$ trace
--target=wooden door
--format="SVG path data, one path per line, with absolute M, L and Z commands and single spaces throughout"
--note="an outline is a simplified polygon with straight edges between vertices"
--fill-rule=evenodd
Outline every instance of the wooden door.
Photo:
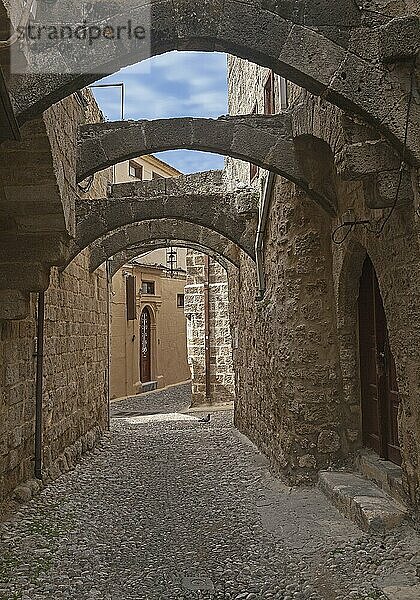
M 151 381 L 151 318 L 149 309 L 146 306 L 141 313 L 140 326 L 140 379 L 143 384 Z
M 397 420 L 399 400 L 395 363 L 390 347 L 385 313 L 377 279 L 371 260 L 367 257 L 364 264 L 360 282 L 359 303 L 359 331 L 362 408 L 362 421 L 363 443 L 384 458 L 401 465 L 401 457 L 398 439 L 398 424 Z

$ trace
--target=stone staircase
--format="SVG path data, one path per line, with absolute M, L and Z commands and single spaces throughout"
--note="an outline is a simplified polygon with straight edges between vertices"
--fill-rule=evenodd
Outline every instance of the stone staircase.
M 372 453 L 363 451 L 360 456 L 358 465 L 361 473 L 334 471 L 320 471 L 318 486 L 342 514 L 356 522 L 363 531 L 382 531 L 391 529 L 397 526 L 408 516 L 409 512 L 403 502 L 404 495 L 402 483 L 402 470 L 388 461 L 383 461 Z

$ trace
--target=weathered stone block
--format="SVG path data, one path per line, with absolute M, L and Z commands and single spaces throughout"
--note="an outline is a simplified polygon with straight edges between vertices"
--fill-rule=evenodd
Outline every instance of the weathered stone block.
M 14 489 L 13 496 L 13 497 L 17 502 L 24 503 L 30 501 L 32 497 L 32 492 L 30 488 L 24 485 L 22 485 Z
M 420 17 L 413 15 L 408 15 L 393 19 L 383 26 L 380 30 L 379 38 L 380 42 L 380 56 L 384 62 L 395 62 L 412 58 L 418 53 L 420 46 Z
M 365 142 L 361 142 L 345 146 L 336 159 L 336 163 L 338 172 L 343 179 L 350 180 L 364 179 L 382 171 L 387 171 L 399 168 L 400 162 L 400 158 L 393 148 L 384 140 L 370 140 Z

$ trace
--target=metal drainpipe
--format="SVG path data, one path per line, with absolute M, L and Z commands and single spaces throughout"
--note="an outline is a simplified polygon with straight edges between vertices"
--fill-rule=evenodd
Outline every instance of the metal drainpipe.
M 106 382 L 107 388 L 107 424 L 108 432 L 110 429 L 110 400 L 111 396 L 110 383 L 111 379 L 110 375 L 111 367 L 111 299 L 112 287 L 111 264 L 109 259 L 106 262 L 107 296 L 107 363 L 107 378 Z
M 205 369 L 206 391 L 206 398 L 211 401 L 211 375 L 210 370 L 211 366 L 210 359 L 210 286 L 210 257 L 205 254 L 204 277 L 204 313 L 205 335 Z
M 256 298 L 257 301 L 261 301 L 264 297 L 266 289 L 264 268 L 263 259 L 263 245 L 271 198 L 276 176 L 276 174 L 269 172 L 268 176 L 265 183 L 262 201 L 260 206 L 259 217 L 255 248 L 258 290 Z
M 42 479 L 42 431 L 43 425 L 42 421 L 43 411 L 43 368 L 44 346 L 45 303 L 45 293 L 41 291 L 38 295 L 37 328 L 36 368 L 36 393 L 35 416 L 35 479 Z

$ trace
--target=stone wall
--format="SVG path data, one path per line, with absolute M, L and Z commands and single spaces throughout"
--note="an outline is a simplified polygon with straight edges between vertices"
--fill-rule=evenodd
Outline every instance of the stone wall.
M 229 316 L 229 305 L 227 275 L 225 269 L 212 259 L 210 260 L 209 281 L 210 348 L 210 397 L 206 397 L 205 329 L 205 306 L 204 301 L 205 267 L 205 256 L 199 252 L 187 251 L 187 285 L 185 289 L 185 313 L 187 317 L 187 347 L 192 379 L 192 406 L 198 406 L 204 404 L 215 404 L 228 402 L 234 400 L 234 381 L 232 357 L 232 343 Z
M 295 484 L 309 481 L 317 469 L 329 466 L 343 456 L 342 398 L 340 392 L 340 375 L 328 223 L 317 206 L 285 182 L 278 182 L 274 194 L 267 231 L 264 259 L 267 289 L 263 301 L 256 303 L 255 298 L 257 289 L 255 266 L 243 257 L 238 278 L 230 280 L 233 309 L 232 320 L 238 331 L 238 348 L 233 352 L 237 386 L 235 416 L 236 425 L 268 455 L 274 468 L 289 476 Z
M 43 455 L 44 474 L 47 479 L 54 476 L 54 462 L 59 460 L 66 449 L 97 427 L 104 429 L 107 425 L 107 292 L 106 280 L 103 270 L 91 275 L 88 270 L 88 257 L 86 253 L 78 256 L 63 273 L 53 268 L 50 286 L 46 294 L 43 413 L 44 426 Z M 35 357 L 36 347 L 36 295 L 31 298 L 31 316 L 21 322 L 0 322 L 0 502 L 6 499 L 15 487 L 34 476 Z
M 103 429 L 107 427 L 107 377 L 108 355 L 107 340 L 108 326 L 107 303 L 107 285 L 104 269 L 99 269 L 92 275 L 89 271 L 89 255 L 84 251 L 62 272 L 56 268 L 52 269 L 49 287 L 45 297 L 45 333 L 43 413 L 43 458 L 44 476 L 46 480 L 56 477 L 60 472 L 72 466 L 82 452 L 92 447 Z M 30 301 L 30 315 L 21 321 L 0 321 L 0 505 L 17 486 L 34 477 L 34 440 L 37 295 L 33 294 Z M 49 144 L 54 150 L 54 162 L 57 178 L 66 173 L 62 181 L 68 181 L 68 194 L 63 193 L 63 197 L 71 198 L 80 193 L 75 184 L 75 164 L 70 150 L 64 141 L 71 135 L 74 140 L 77 123 L 101 117 L 89 91 L 83 93 L 89 104 L 84 108 L 74 96 L 53 107 L 44 118 L 49 124 Z M 109 173 L 105 172 L 96 176 L 86 197 L 104 197 Z M 37 485 L 33 483 L 29 486 L 19 488 L 18 497 L 28 499 L 32 491 L 36 491 Z M 70 152 L 66 164 L 63 154 Z
M 44 380 L 44 465 L 48 468 L 65 450 L 88 432 L 98 426 L 102 429 L 107 427 L 107 402 L 108 396 L 107 379 L 108 356 L 107 285 L 105 271 L 99 268 L 93 275 L 89 273 L 87 252 L 78 256 L 63 273 L 53 268 L 50 286 L 46 294 Z
M 35 340 L 35 320 L 32 316 L 22 321 L 14 321 L 0 322 L 0 501 L 4 500 L 7 496 L 19 483 L 32 476 L 33 471 L 34 405 L 34 362 Z M 35 313 L 34 302 L 31 301 L 31 314 Z
M 420 502 L 420 406 L 418 402 L 420 383 L 420 353 L 419 214 L 412 202 L 400 202 L 383 232 L 379 236 L 369 231 L 388 215 L 390 209 L 372 210 L 369 189 L 362 181 L 344 181 L 338 176 L 335 166 L 336 140 L 341 140 L 349 133 L 341 129 L 344 121 L 340 111 L 293 88 L 292 97 L 295 104 L 309 102 L 310 112 L 305 118 L 311 136 L 306 151 L 328 174 L 327 186 L 337 199 L 337 217 L 331 217 L 292 184 L 278 177 L 271 200 L 270 215 L 265 237 L 263 257 L 267 288 L 263 302 L 255 302 L 256 284 L 255 265 L 242 255 L 239 274 L 230 277 L 231 319 L 238 332 L 238 347 L 234 352 L 237 401 L 235 411 L 236 425 L 268 455 L 275 470 L 281 471 L 294 483 L 314 480 L 319 469 L 353 460 L 356 452 L 362 445 L 357 303 L 362 265 L 367 253 L 374 263 L 386 312 L 391 348 L 396 361 L 400 397 L 399 426 L 405 489 L 412 502 Z M 238 59 L 230 59 L 230 112 L 234 114 L 250 112 L 257 101 L 261 106 L 264 81 L 268 71 Z M 370 220 L 370 226 L 356 226 L 341 245 L 332 243 L 332 234 L 349 208 L 353 210 L 356 220 Z M 249 182 L 249 165 L 228 159 L 227 169 L 231 178 Z M 317 147 L 326 148 L 326 152 L 313 156 Z M 363 124 L 358 123 L 358 135 L 364 136 Z M 418 173 L 413 172 L 413 182 L 418 180 Z

